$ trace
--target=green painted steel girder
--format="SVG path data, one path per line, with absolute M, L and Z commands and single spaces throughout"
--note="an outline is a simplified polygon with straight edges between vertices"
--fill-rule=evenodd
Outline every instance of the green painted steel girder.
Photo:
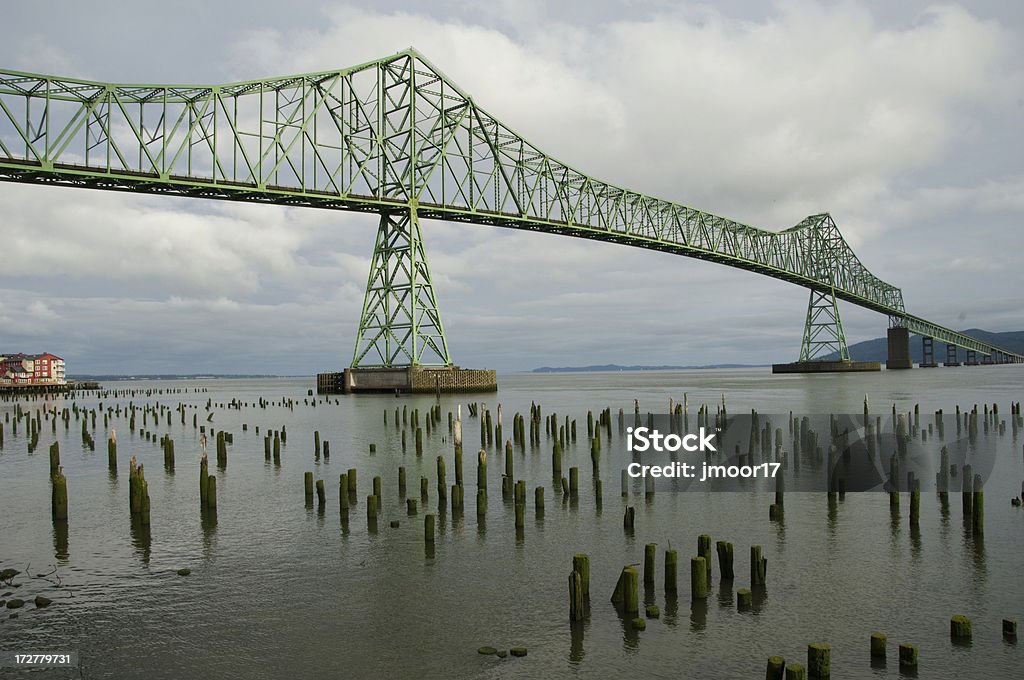
M 828 214 L 811 215 L 787 231 L 771 232 L 597 180 L 545 154 L 481 107 L 415 50 L 408 50 L 346 69 L 216 85 L 115 84 L 0 70 L 0 180 L 367 212 L 414 211 L 419 219 L 434 219 L 539 231 L 651 249 L 715 262 L 788 281 L 928 329 L 933 336 L 986 354 L 1003 350 L 907 314 L 900 290 L 873 275 L 858 259 Z

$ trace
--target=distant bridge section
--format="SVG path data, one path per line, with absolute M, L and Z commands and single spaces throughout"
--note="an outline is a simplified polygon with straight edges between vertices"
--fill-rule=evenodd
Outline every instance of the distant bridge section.
M 1004 361 L 1022 361 L 1023 357 L 906 313 L 901 290 L 875 276 L 861 263 L 828 214 L 813 215 L 781 233 L 767 231 L 603 182 L 548 156 L 481 107 L 413 49 L 347 69 L 217 85 L 120 85 L 0 70 L 0 180 L 369 212 L 382 215 L 352 366 L 451 365 L 417 222 L 423 218 L 541 231 L 662 251 L 719 263 L 794 283 L 812 290 L 801 360 L 812 360 L 829 349 L 846 350 L 835 302 L 836 298 L 888 315 L 892 325 Z

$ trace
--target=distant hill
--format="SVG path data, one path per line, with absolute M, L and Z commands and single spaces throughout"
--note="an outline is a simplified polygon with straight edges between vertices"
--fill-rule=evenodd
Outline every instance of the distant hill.
M 756 367 L 755 365 L 743 364 L 717 364 L 696 366 L 692 365 L 688 366 L 664 365 L 659 366 L 639 365 L 626 366 L 613 364 L 575 367 L 541 367 L 533 369 L 533 373 L 583 372 L 611 372 L 644 371 L 686 370 L 705 369 L 742 368 Z
M 998 346 L 1011 352 L 1024 354 L 1024 331 L 992 332 L 979 329 L 969 329 L 960 331 L 964 334 Z M 887 361 L 887 339 L 883 337 L 857 343 L 849 346 L 851 358 L 857 361 Z M 912 361 L 918 364 L 922 359 L 922 348 L 921 337 L 915 334 L 910 337 L 910 352 Z M 944 343 L 936 341 L 934 345 L 934 357 L 936 362 L 941 363 L 945 361 L 946 351 Z M 838 360 L 838 355 L 834 353 L 823 358 L 827 360 Z M 965 351 L 959 349 L 959 361 L 965 361 Z

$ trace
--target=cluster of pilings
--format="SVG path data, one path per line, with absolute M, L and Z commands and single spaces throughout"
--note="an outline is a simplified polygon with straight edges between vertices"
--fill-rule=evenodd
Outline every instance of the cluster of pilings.
M 580 497 L 580 467 L 567 465 L 566 456 L 577 437 L 577 421 L 565 415 L 542 414 L 540 404 L 531 404 L 528 436 L 525 416 L 517 413 L 512 417 L 511 438 L 503 439 L 501 405 L 493 412 L 483 403 L 470 404 L 470 415 L 479 418 L 481 447 L 476 454 L 476 514 L 482 524 L 488 512 L 488 451 L 497 454 L 503 499 L 511 505 L 517 539 L 523 536 L 527 503 L 527 480 L 517 477 L 516 451 L 541 448 L 545 435 L 551 442 L 551 474 L 554 492 L 565 503 L 574 503 Z M 806 418 L 788 418 L 790 452 L 786 450 L 783 429 L 765 421 L 754 411 L 747 460 L 775 460 L 798 466 L 802 458 L 817 463 L 841 457 L 849 435 L 833 425 L 830 432 L 814 433 Z M 144 440 L 160 443 L 168 473 L 174 469 L 174 442 L 168 433 L 160 436 L 144 428 L 170 424 L 172 412 L 180 414 L 180 423 L 187 423 L 185 404 L 173 409 L 160 405 L 101 406 L 97 409 L 68 408 L 45 415 L 55 433 L 59 419 L 67 429 L 71 417 L 81 420 L 85 449 L 100 416 L 105 426 L 123 415 L 134 433 L 139 416 Z M 451 435 L 453 460 L 439 454 L 435 459 L 437 511 L 424 514 L 423 529 L 427 556 L 433 556 L 438 514 L 450 511 L 456 516 L 464 512 L 463 423 L 460 409 L 447 414 L 447 433 Z M 893 406 L 897 422 L 896 451 L 890 471 L 890 504 L 898 511 L 902 491 L 909 494 L 911 525 L 920 521 L 920 480 L 906 476 L 900 465 L 901 443 L 915 437 L 943 439 L 945 425 L 938 410 L 934 422 L 921 425 L 920 409 L 898 414 Z M 733 581 L 733 544 L 718 540 L 713 554 L 711 536 L 701 534 L 690 565 L 691 598 L 697 603 L 708 598 L 716 556 L 723 585 Z M 964 513 L 976 533 L 984 531 L 984 489 L 969 465 L 956 472 L 943 451 L 937 476 L 940 498 L 948 496 L 953 476 L 960 476 Z M 659 615 L 658 606 L 649 602 L 640 617 L 639 572 L 632 564 L 621 571 L 612 599 L 637 630 Z M 601 460 L 602 438 L 611 439 L 613 418 L 610 407 L 586 414 L 594 507 L 600 512 L 602 500 Z M 423 456 L 425 438 L 445 431 L 439 403 L 426 410 L 394 408 L 394 427 L 400 428 L 404 446 L 406 431 L 415 433 L 416 455 Z M 576 554 L 569 577 L 570 620 L 579 621 L 589 616 L 590 557 Z M 1005 435 L 1006 425 L 995 404 L 956 413 L 956 430 L 975 440 L 980 431 Z M 735 599 L 737 611 L 756 610 L 767 581 L 767 561 L 760 546 L 750 546 L 750 587 L 737 589 Z M 142 467 L 133 455 L 129 465 L 130 514 L 141 524 L 149 525 L 149 494 Z M 215 510 L 217 503 L 216 477 L 210 474 L 205 448 L 207 425 L 200 425 L 194 413 L 191 424 L 199 432 L 203 450 L 200 465 L 200 502 L 203 510 Z M 55 442 L 50 452 L 54 523 L 67 520 L 67 481 L 60 466 L 59 449 Z M 431 479 L 420 477 L 420 498 L 407 497 L 407 467 L 398 466 L 398 497 L 405 502 L 406 515 L 414 516 L 427 506 Z M 347 531 L 348 511 L 357 499 L 357 469 L 351 468 L 339 476 L 339 504 Z M 375 533 L 378 519 L 385 514 L 380 475 L 372 478 L 372 493 L 366 496 L 367 526 Z M 281 446 L 288 440 L 285 426 L 264 432 L 264 458 L 280 466 Z M 663 552 L 663 582 L 666 595 L 678 591 L 678 552 L 670 548 Z M 22 411 L 19 404 L 13 421 L 7 417 L 15 434 L 20 421 L 31 434 L 30 446 L 35 447 L 42 425 L 41 414 Z M 304 473 L 304 495 L 310 507 L 315 494 L 320 511 L 327 505 L 325 481 Z M 657 544 L 650 543 L 644 548 L 643 583 L 647 589 L 656 584 Z M 216 441 L 217 466 L 225 470 L 232 433 L 209 430 Z M 828 668 L 828 647 L 811 645 L 806 671 Z M 697 424 L 707 425 L 723 420 L 726 413 L 724 399 L 714 416 L 706 405 L 697 410 Z M 777 480 L 770 518 L 782 522 L 786 488 Z M 880 427 L 871 419 L 866 400 L 864 418 L 868 442 L 881 447 Z M 631 491 L 624 482 L 624 530 L 635 531 L 635 508 L 627 503 Z M 329 443 L 313 431 L 313 460 L 329 459 Z M 545 517 L 545 485 L 534 487 L 533 504 L 537 519 Z M 107 465 L 117 474 L 117 435 L 110 429 Z M 844 493 L 840 479 L 827 491 L 831 509 Z M 1019 404 L 1013 403 L 1010 422 L 1014 436 L 1022 425 Z M 669 404 L 670 413 L 688 421 L 688 403 Z M 208 400 L 206 423 L 212 422 L 217 405 Z M 644 496 L 648 503 L 655 501 L 653 485 L 645 487 Z M 293 410 L 299 401 L 282 399 L 277 405 Z M 234 400 L 219 408 L 240 409 L 248 404 Z M 900 653 L 909 668 L 917 652 Z M 634 402 L 634 423 L 642 421 L 638 402 Z M 1016 631 L 1016 622 L 1006 619 L 1003 629 Z M 618 416 L 620 434 L 626 417 L 620 408 Z M 384 409 L 384 424 L 388 426 L 390 409 Z M 781 665 L 785 673 L 800 664 Z M 271 403 L 262 400 L 254 407 L 265 408 Z M 5 434 L 0 422 L 0 449 Z M 956 638 L 964 638 L 962 625 Z M 872 650 L 880 643 L 873 638 Z

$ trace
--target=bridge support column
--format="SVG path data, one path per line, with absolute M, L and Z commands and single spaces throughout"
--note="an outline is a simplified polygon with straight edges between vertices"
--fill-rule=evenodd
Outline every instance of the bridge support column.
M 432 283 L 415 206 L 396 211 L 382 213 L 376 239 L 353 358 L 351 367 L 447 366 L 452 364 Z
M 946 359 L 943 365 L 947 367 L 959 366 L 961 365 L 958 358 L 958 351 L 957 346 L 949 343 L 946 344 Z
M 811 289 L 803 339 L 799 361 L 804 362 L 816 360 L 827 354 L 837 354 L 839 361 L 850 361 L 850 355 L 841 322 L 836 299 L 832 291 L 826 292 Z
M 911 369 L 913 366 L 910 356 L 909 343 L 909 329 L 905 327 L 890 327 L 887 334 L 888 346 L 888 352 L 886 366 L 887 369 Z
M 786 364 L 773 364 L 773 373 L 811 373 L 865 371 L 880 371 L 880 362 L 855 362 L 851 360 L 840 318 L 834 291 L 822 291 L 811 289 L 804 332 L 799 361 Z M 838 359 L 826 358 L 833 353 Z
M 925 368 L 936 367 L 939 365 L 935 362 L 934 351 L 934 339 L 929 336 L 922 336 L 922 359 L 918 367 Z
M 970 366 L 978 365 L 977 357 L 975 350 L 968 349 L 966 352 L 966 359 L 964 363 L 965 365 Z

